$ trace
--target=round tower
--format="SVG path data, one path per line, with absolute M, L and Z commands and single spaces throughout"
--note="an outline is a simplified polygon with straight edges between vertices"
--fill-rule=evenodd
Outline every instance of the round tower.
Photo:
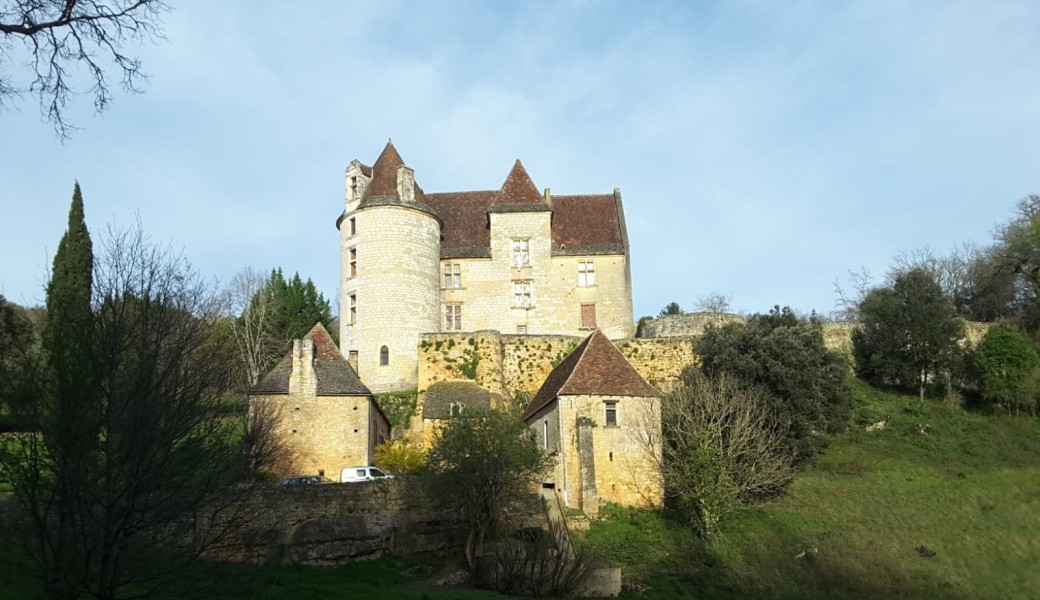
M 419 334 L 439 331 L 440 291 L 439 278 L 441 221 L 424 201 L 422 189 L 415 184 L 413 171 L 406 166 L 392 144 L 388 143 L 371 169 L 355 160 L 347 167 L 346 210 L 338 221 L 341 245 L 340 326 L 341 349 L 357 371 L 362 382 L 375 393 L 413 388 L 417 385 Z

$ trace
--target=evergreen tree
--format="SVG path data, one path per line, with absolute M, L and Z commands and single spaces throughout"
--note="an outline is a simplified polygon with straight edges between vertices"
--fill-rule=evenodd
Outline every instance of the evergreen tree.
M 955 314 L 953 307 L 932 273 L 919 268 L 899 274 L 891 287 L 878 288 L 868 293 L 860 305 L 861 327 L 852 334 L 857 371 L 861 375 L 908 387 L 916 387 L 922 400 L 927 382 L 936 375 L 951 368 L 957 356 L 958 342 L 963 336 L 963 323 Z
M 98 443 L 99 412 L 97 389 L 92 380 L 91 349 L 93 315 L 91 305 L 94 257 L 91 238 L 85 223 L 83 201 L 78 181 L 74 188 L 67 229 L 60 241 L 54 257 L 50 282 L 47 287 L 46 312 L 42 335 L 42 344 L 50 385 L 41 390 L 44 397 L 25 418 L 37 422 L 44 437 L 56 482 L 54 496 L 57 506 L 57 522 L 47 562 L 51 572 L 48 578 L 56 588 L 50 591 L 54 596 L 66 596 L 73 593 L 65 587 L 72 578 L 75 562 L 72 557 L 82 499 L 76 497 L 77 481 L 91 478 L 94 466 L 91 462 L 92 450 Z

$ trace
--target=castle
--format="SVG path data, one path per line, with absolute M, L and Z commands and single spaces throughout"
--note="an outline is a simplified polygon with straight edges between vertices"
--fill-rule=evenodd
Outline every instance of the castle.
M 493 330 L 504 334 L 585 336 L 597 328 L 611 339 L 630 338 L 634 332 L 628 239 L 619 189 L 609 194 L 553 195 L 549 188 L 540 193 L 518 159 L 499 190 L 425 193 L 390 141 L 371 167 L 354 159 L 346 169 L 346 208 L 336 222 L 340 235 L 340 347 L 366 386 L 376 393 L 417 387 L 418 375 L 418 346 L 421 334 L 451 333 Z

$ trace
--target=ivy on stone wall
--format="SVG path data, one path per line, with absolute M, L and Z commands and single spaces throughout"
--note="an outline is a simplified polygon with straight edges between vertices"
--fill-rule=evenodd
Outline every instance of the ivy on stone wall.
M 417 390 L 411 390 L 392 392 L 374 395 L 376 402 L 386 415 L 393 428 L 408 428 L 411 418 L 415 413 L 417 405 Z

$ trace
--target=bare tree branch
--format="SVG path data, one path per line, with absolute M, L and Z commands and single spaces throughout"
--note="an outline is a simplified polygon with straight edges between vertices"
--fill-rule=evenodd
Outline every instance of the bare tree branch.
M 66 119 L 64 111 L 70 100 L 80 93 L 70 80 L 77 69 L 85 71 L 89 82 L 83 87 L 94 96 L 94 108 L 101 113 L 113 100 L 106 62 L 118 69 L 123 89 L 132 93 L 140 92 L 139 83 L 145 77 L 139 60 L 124 53 L 121 47 L 130 42 L 163 39 L 160 16 L 169 9 L 163 0 L 6 0 L 0 4 L 0 110 L 9 104 L 12 98 L 28 93 L 39 100 L 41 112 L 62 141 L 67 139 L 76 127 Z M 19 85 L 7 70 L 12 58 L 18 54 L 16 47 L 19 42 L 28 56 L 29 82 Z

